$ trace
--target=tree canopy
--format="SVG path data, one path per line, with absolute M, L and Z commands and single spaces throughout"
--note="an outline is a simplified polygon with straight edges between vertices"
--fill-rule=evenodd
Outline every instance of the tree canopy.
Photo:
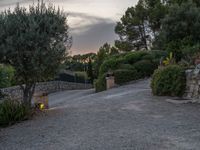
M 66 15 L 59 9 L 55 9 L 53 5 L 47 5 L 41 1 L 36 5 L 32 5 L 27 9 L 18 5 L 14 10 L 15 11 L 7 10 L 0 14 L 0 45 L 1 53 L 3 53 L 5 62 L 13 66 L 16 72 L 15 76 L 18 82 L 23 90 L 24 94 L 24 103 L 30 105 L 31 99 L 34 92 L 35 84 L 40 81 L 44 81 L 54 76 L 57 69 L 60 64 L 65 58 L 67 50 L 71 47 L 71 38 L 69 35 Z
M 153 36 L 155 37 L 158 33 L 160 29 L 161 25 L 161 20 L 164 18 L 166 11 L 164 3 L 159 0 L 139 0 L 136 6 L 135 7 L 131 7 L 127 9 L 120 22 L 118 22 L 116 26 L 115 31 L 119 36 L 119 40 L 116 40 L 115 43 L 116 46 L 119 50 L 124 51 L 138 50 L 145 49 L 149 49 Z
M 200 29 L 199 31 L 200 25 L 200 8 L 194 3 L 190 1 L 179 4 L 174 4 L 169 7 L 168 13 L 164 19 L 163 20 L 162 25 L 162 29 L 159 36 L 158 37 L 161 42 L 161 46 L 166 50 L 174 52 L 175 55 L 178 55 L 175 57 L 179 60 L 182 56 L 181 56 L 185 47 L 190 47 L 196 45 L 200 43 Z

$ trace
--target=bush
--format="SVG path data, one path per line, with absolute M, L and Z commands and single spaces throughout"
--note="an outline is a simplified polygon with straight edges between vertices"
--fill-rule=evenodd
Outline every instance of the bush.
M 106 74 L 102 74 L 104 75 L 99 76 L 95 83 L 95 88 L 96 92 L 99 92 L 107 90 L 106 89 Z
M 155 58 L 154 57 L 152 54 L 148 54 L 142 57 L 142 60 L 146 60 L 151 61 Z
M 160 58 L 163 56 L 164 57 L 167 53 L 163 51 L 140 51 L 136 52 L 131 52 L 124 54 L 120 54 L 113 56 L 111 56 L 108 60 L 104 61 L 100 68 L 99 77 L 96 82 L 95 85 L 96 89 L 96 93 L 101 91 L 106 90 L 106 79 L 105 81 L 106 74 L 109 70 L 113 71 L 115 75 L 115 81 L 117 84 L 121 84 L 134 80 L 142 78 L 151 76 L 156 68 L 157 68 L 160 62 Z
M 121 64 L 121 66 L 120 64 L 118 68 L 120 69 L 131 70 L 135 70 L 135 67 L 133 65 L 127 64 Z
M 119 65 L 124 63 L 126 61 L 122 58 L 115 59 L 111 58 L 112 59 L 109 59 L 105 61 L 104 62 L 101 66 L 100 69 L 100 75 L 104 74 L 108 72 L 110 70 L 114 71 L 114 70 L 118 69 Z
M 114 73 L 115 79 L 115 83 L 120 85 L 134 80 L 138 79 L 138 75 L 136 70 L 135 69 L 129 70 L 123 69 L 119 69 L 121 70 L 116 70 Z
M 163 56 L 164 58 L 168 56 L 168 53 L 166 51 L 156 50 L 151 50 L 150 53 L 153 57 L 155 59 L 161 59 Z
M 5 88 L 11 86 L 13 81 L 14 75 L 14 69 L 10 66 L 8 66 L 0 64 L 0 88 Z
M 154 71 L 157 67 L 157 64 L 154 63 L 147 60 L 143 60 L 136 62 L 134 65 L 135 69 L 137 70 L 139 77 L 140 78 L 148 77 L 152 75 Z
M 140 51 L 138 52 L 132 52 L 128 53 L 125 57 L 126 63 L 131 64 L 133 64 L 138 61 L 142 60 L 142 56 L 143 57 L 149 53 L 145 51 Z
M 0 104 L 0 126 L 6 126 L 14 124 L 14 123 L 28 119 L 30 115 L 30 110 L 25 106 L 19 102 L 18 101 L 6 100 L 4 102 Z
M 152 91 L 154 95 L 163 96 L 181 96 L 184 94 L 186 85 L 186 80 L 185 73 L 183 68 L 177 65 L 173 65 L 169 66 L 166 66 L 168 67 L 158 69 L 154 72 L 153 77 L 151 83 L 151 85 Z

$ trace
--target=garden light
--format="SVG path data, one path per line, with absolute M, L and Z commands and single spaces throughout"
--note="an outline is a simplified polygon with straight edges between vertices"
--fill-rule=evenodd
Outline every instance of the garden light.
M 46 93 L 36 93 L 38 94 L 34 94 L 34 103 L 36 108 L 41 110 L 48 109 L 48 94 Z

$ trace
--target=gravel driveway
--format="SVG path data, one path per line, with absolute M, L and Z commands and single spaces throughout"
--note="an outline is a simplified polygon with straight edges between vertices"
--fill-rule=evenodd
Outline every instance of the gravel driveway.
M 3 150 L 200 150 L 200 105 L 194 104 L 172 104 L 165 101 L 166 97 L 156 97 L 152 96 L 148 80 L 144 80 L 128 85 L 117 88 L 104 92 L 95 94 L 93 90 L 82 90 L 58 92 L 50 95 L 50 103 L 51 109 L 47 112 L 29 121 L 23 122 L 14 126 L 0 130 L 0 149 Z

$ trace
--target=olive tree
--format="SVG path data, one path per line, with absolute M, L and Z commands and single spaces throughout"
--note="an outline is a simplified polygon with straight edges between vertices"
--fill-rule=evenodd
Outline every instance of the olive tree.
M 23 100 L 24 104 L 30 107 L 31 103 L 31 100 L 35 90 L 35 86 L 37 82 L 44 81 L 49 79 L 53 77 L 56 72 L 58 67 L 66 57 L 67 51 L 71 46 L 71 38 L 68 32 L 69 28 L 67 24 L 67 18 L 64 12 L 59 9 L 60 8 L 56 9 L 53 5 L 46 5 L 45 3 L 38 1 L 37 5 L 30 5 L 28 10 L 27 8 L 17 5 L 13 11 L 9 10 L 4 11 L 0 15 L 0 45 L 1 55 L 3 54 L 5 62 L 13 66 L 16 72 L 15 77 L 20 86 L 23 91 Z

